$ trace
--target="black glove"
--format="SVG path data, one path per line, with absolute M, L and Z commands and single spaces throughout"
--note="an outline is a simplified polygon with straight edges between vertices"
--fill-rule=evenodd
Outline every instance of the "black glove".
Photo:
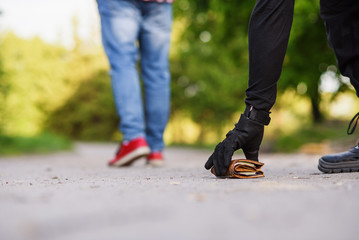
M 268 125 L 270 120 L 269 113 L 262 111 L 258 111 L 251 107 L 252 108 L 247 108 L 244 114 L 242 114 L 237 124 L 235 124 L 235 128 L 227 133 L 226 138 L 216 146 L 213 154 L 209 158 L 204 167 L 209 170 L 214 164 L 215 171 L 218 176 L 224 176 L 226 173 L 230 164 L 234 152 L 242 147 L 242 149 L 247 159 L 258 161 L 258 153 L 260 145 L 262 141 L 264 130 L 264 125 Z

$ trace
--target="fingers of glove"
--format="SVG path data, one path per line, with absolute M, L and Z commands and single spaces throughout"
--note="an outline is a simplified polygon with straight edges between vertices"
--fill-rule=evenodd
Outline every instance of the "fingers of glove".
M 205 168 L 208 170 L 211 169 L 212 165 L 213 166 L 214 153 L 212 153 L 212 154 L 209 158 L 205 164 Z
M 231 162 L 233 154 L 234 154 L 234 152 L 233 148 L 228 146 L 224 146 L 223 151 L 223 162 L 222 160 L 223 166 L 223 170 L 224 168 L 226 173 L 227 172 Z
M 217 154 L 214 159 L 214 164 L 217 176 L 223 176 L 227 173 L 232 157 L 234 151 L 233 151 L 232 147 L 227 145 L 224 143 L 223 143 Z
M 217 176 L 221 176 L 225 175 L 226 171 L 222 169 L 221 158 L 222 160 L 223 150 L 223 142 L 221 142 L 221 143 L 217 145 L 215 150 L 213 154 L 212 153 L 213 158 L 213 162 L 216 175 Z
M 214 164 L 214 162 L 215 156 L 221 147 L 222 142 L 218 143 L 220 144 L 216 144 L 218 145 L 216 146 L 214 151 L 205 164 L 205 167 L 208 171 Z

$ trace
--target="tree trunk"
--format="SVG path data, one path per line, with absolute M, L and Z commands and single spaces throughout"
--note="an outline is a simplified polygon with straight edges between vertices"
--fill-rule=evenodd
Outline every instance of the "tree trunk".
M 320 97 L 318 92 L 317 96 L 313 96 L 311 97 L 312 113 L 312 118 L 314 123 L 319 123 L 323 121 L 323 116 L 320 110 L 319 104 L 320 102 Z

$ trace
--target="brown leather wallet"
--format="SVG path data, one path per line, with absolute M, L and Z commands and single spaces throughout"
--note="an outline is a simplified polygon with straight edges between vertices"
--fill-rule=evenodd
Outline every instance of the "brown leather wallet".
M 235 159 L 237 160 L 232 160 L 227 172 L 224 176 L 220 176 L 218 177 L 229 178 L 239 178 L 243 179 L 250 178 L 255 178 L 264 177 L 263 171 L 261 171 L 261 169 L 264 164 L 260 162 L 251 160 L 243 159 Z M 210 171 L 215 175 L 216 175 L 214 168 L 213 166 Z

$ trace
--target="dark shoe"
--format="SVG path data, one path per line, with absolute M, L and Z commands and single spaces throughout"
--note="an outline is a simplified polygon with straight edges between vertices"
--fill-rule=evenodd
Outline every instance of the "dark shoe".
M 318 169 L 324 173 L 331 173 L 352 172 L 358 172 L 359 170 L 359 145 L 356 145 L 358 146 L 352 148 L 348 151 L 340 153 L 327 155 L 324 156 L 319 159 Z
M 318 169 L 324 173 L 331 173 L 354 172 L 359 172 L 359 144 L 348 151 L 340 153 L 327 155 L 324 156 L 319 159 Z M 350 135 L 354 132 L 358 122 L 359 118 L 359 113 L 357 113 L 350 122 L 348 127 L 347 134 Z

